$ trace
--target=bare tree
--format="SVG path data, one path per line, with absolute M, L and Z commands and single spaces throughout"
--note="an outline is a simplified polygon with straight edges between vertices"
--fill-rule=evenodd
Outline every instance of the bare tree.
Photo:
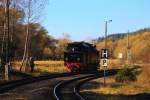
M 24 13 L 24 19 L 22 21 L 23 24 L 26 25 L 26 35 L 25 39 L 24 52 L 22 61 L 22 65 L 21 65 L 20 69 L 21 71 L 22 67 L 24 63 L 26 65 L 28 61 L 29 56 L 29 52 L 28 48 L 29 50 L 30 30 L 29 32 L 30 28 L 30 23 L 40 22 L 41 18 L 42 17 L 43 17 L 42 13 L 41 13 L 45 6 L 48 2 L 50 0 L 0 0 L 0 6 L 4 6 L 5 11 L 4 16 L 3 31 L 3 35 L 2 42 L 7 41 L 6 46 L 3 42 L 2 45 L 2 52 L 6 50 L 3 49 L 6 48 L 7 50 L 6 57 L 7 55 L 7 62 L 9 61 L 10 47 L 10 42 L 13 42 L 13 35 L 15 27 L 15 25 L 16 21 L 15 18 L 16 16 L 14 11 L 11 15 L 9 11 L 10 8 L 14 10 L 14 9 L 18 11 L 20 11 Z M 10 27 L 11 29 L 11 35 L 10 32 Z
M 3 19 L 3 29 L 2 40 L 2 44 L 1 48 L 2 46 L 1 53 L 2 55 L 4 52 L 4 48 L 5 44 L 4 41 L 5 43 L 6 31 L 6 0 L 1 0 L 1 6 L 5 9 Z
M 29 66 L 29 59 L 28 61 L 29 57 L 29 39 L 30 41 L 29 37 L 30 33 L 29 35 L 30 25 L 30 23 L 36 22 L 40 20 L 41 13 L 43 9 L 44 8 L 46 3 L 48 0 L 28 0 L 28 3 L 27 0 L 22 0 L 22 2 L 20 2 L 24 5 L 22 7 L 24 11 L 25 15 L 24 21 L 26 24 L 26 35 L 25 44 L 23 57 L 22 62 L 20 69 L 21 72 L 22 68 L 22 67 L 25 63 L 26 68 L 28 63 Z

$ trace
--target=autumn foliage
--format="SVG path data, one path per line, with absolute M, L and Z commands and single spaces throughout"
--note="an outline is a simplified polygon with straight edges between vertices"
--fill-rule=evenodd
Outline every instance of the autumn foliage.
M 129 44 L 131 48 L 130 47 L 132 60 L 134 62 L 150 62 L 150 32 L 144 31 L 146 32 L 142 32 L 138 33 L 138 31 L 136 34 L 132 33 L 129 34 Z M 113 38 L 108 38 L 108 46 L 110 53 L 111 58 L 118 58 L 118 54 L 121 53 L 123 54 L 123 59 L 127 59 L 127 47 L 128 41 L 127 43 L 128 39 L 127 36 L 127 35 L 123 37 L 125 38 L 120 38 L 116 40 L 113 40 Z M 103 48 L 104 48 L 104 41 L 102 41 L 97 43 L 97 49 L 100 50 Z

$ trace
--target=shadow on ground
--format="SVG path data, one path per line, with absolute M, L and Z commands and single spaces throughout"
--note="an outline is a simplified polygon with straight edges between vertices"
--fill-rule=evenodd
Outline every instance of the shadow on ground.
M 93 81 L 89 82 L 83 85 L 82 89 L 89 90 L 89 91 L 82 91 L 81 94 L 86 98 L 84 99 L 91 100 L 150 100 L 150 93 L 145 93 L 133 95 L 125 95 L 121 94 L 117 95 L 113 94 L 115 95 L 109 94 L 102 94 L 90 91 L 91 88 L 92 89 L 96 89 L 101 87 L 102 85 L 103 87 L 103 83 L 101 83 L 96 81 Z M 118 87 L 124 85 L 126 84 L 118 84 L 120 83 L 116 84 L 117 83 L 111 84 L 107 83 L 108 86 L 114 87 Z M 90 85 L 93 84 L 95 85 Z
M 82 89 L 88 89 L 88 90 L 92 89 L 96 89 L 101 87 L 105 85 L 102 84 L 104 83 L 95 81 L 91 81 L 83 85 Z M 107 86 L 115 88 L 126 85 L 123 83 L 107 83 L 105 86 Z
M 95 93 L 91 92 L 83 92 L 83 96 L 88 100 L 150 100 L 150 94 L 145 93 L 141 94 L 133 95 L 111 95 L 107 94 L 109 95 Z

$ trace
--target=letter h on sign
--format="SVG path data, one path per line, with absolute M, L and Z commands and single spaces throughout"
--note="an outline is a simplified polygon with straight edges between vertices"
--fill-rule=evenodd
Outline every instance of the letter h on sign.
M 109 58 L 108 49 L 101 49 L 101 58 L 104 59 L 108 59 Z

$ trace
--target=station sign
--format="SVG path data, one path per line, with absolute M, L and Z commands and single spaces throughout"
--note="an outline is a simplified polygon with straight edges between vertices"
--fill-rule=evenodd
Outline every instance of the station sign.
M 108 59 L 101 59 L 101 64 L 103 67 L 107 67 L 108 65 Z
M 101 49 L 101 59 L 108 59 L 109 57 L 109 53 L 108 49 Z

